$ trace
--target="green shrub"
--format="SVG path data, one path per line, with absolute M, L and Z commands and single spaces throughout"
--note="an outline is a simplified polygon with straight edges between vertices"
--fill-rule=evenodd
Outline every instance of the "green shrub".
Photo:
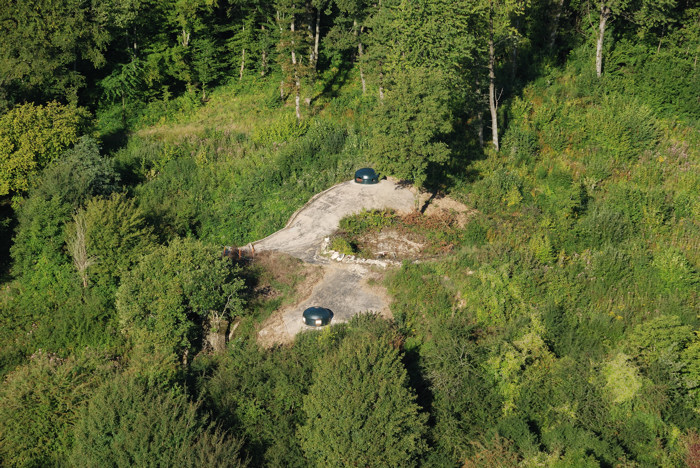
M 487 241 L 487 236 L 488 230 L 479 220 L 473 219 L 465 226 L 464 235 L 465 242 L 470 245 L 477 247 L 484 245 Z
M 70 460 L 72 466 L 81 467 L 107 466 L 114 467 L 149 466 L 180 466 L 185 467 L 218 466 L 239 467 L 247 465 L 239 457 L 240 443 L 209 424 L 206 418 L 198 414 L 198 405 L 189 402 L 185 394 L 177 388 L 165 390 L 150 387 L 130 376 L 120 376 L 106 382 L 94 393 L 75 425 L 74 433 L 75 442 Z
M 424 336 L 427 332 L 430 321 L 437 318 L 444 318 L 452 313 L 452 305 L 451 296 L 431 266 L 426 264 L 414 264 L 404 263 L 401 269 L 387 277 L 388 292 L 395 298 L 391 305 L 394 318 L 402 331 L 408 335 Z
M 645 151 L 653 149 L 659 141 L 659 133 L 656 118 L 650 109 L 636 100 L 622 97 L 615 94 L 611 94 L 604 97 L 599 106 L 589 108 L 585 118 L 591 145 L 598 154 L 595 158 L 611 158 L 616 162 L 630 162 L 638 159 Z
M 330 248 L 335 251 L 347 255 L 352 255 L 356 254 L 356 247 L 347 240 L 342 237 L 338 236 L 334 236 L 331 241 Z
M 259 146 L 268 146 L 274 144 L 281 144 L 287 142 L 294 141 L 306 133 L 310 123 L 306 120 L 298 121 L 293 113 L 284 113 L 275 121 L 271 122 L 267 125 L 256 128 L 253 133 L 251 138 L 254 143 Z
M 537 260 L 544 264 L 551 263 L 555 258 L 555 253 L 550 238 L 547 234 L 538 233 L 531 237 L 529 244 L 530 250 Z
M 366 232 L 375 232 L 392 225 L 395 221 L 395 215 L 393 210 L 364 210 L 356 214 L 345 217 L 339 221 L 339 228 L 344 231 L 349 235 L 354 237 L 362 234 Z
M 514 206 L 519 206 L 523 198 L 523 191 L 524 183 L 522 178 L 507 168 L 501 167 L 497 167 L 487 172 L 483 179 L 475 183 L 470 187 L 471 197 L 470 197 L 476 208 L 488 214 L 496 212 L 502 209 L 504 205 L 509 207 Z
M 610 286 L 613 286 L 629 277 L 632 273 L 632 258 L 624 251 L 608 245 L 601 250 L 594 253 L 592 257 L 592 275 L 598 280 Z
M 663 290 L 670 293 L 686 291 L 694 287 L 698 282 L 698 273 L 688 262 L 684 255 L 676 249 L 672 248 L 665 248 L 655 252 L 652 265 Z
M 522 126 L 514 126 L 509 127 L 503 138 L 503 152 L 510 157 L 516 165 L 524 165 L 531 164 L 539 149 L 537 135 L 533 130 L 527 129 Z
M 633 224 L 627 215 L 606 206 L 595 206 L 581 221 L 577 226 L 579 238 L 583 240 L 584 246 L 598 248 L 608 244 L 616 245 L 628 239 L 633 234 Z

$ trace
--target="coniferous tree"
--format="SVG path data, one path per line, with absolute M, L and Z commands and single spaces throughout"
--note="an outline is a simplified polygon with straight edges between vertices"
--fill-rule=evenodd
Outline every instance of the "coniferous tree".
M 423 436 L 425 431 L 426 415 L 422 414 L 408 385 L 407 374 L 401 361 L 399 352 L 384 338 L 378 339 L 360 335 L 345 339 L 336 353 L 319 361 L 314 371 L 313 382 L 303 405 L 307 416 L 306 424 L 299 430 L 302 446 L 308 458 L 317 466 L 415 466 L 425 447 Z
M 380 169 L 401 179 L 412 181 L 417 187 L 422 187 L 427 178 L 429 164 L 444 164 L 449 158 L 450 150 L 441 138 L 452 129 L 448 104 L 448 94 L 444 78 L 440 72 L 417 68 L 397 72 L 392 78 L 394 82 L 382 105 L 378 106 L 375 111 L 375 131 L 372 139 L 371 154 Z

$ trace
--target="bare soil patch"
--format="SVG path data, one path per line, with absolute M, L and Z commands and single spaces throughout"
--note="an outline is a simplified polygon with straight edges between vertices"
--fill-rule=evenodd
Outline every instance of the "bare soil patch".
M 440 216 L 448 216 L 452 218 L 461 229 L 466 225 L 470 218 L 476 214 L 477 210 L 470 208 L 464 204 L 449 197 L 437 195 L 429 204 L 423 214 L 429 217 Z
M 388 228 L 377 232 L 369 232 L 362 235 L 357 239 L 358 247 L 363 256 L 371 258 L 397 260 L 414 259 L 420 257 L 426 245 L 427 241 L 424 236 L 414 233 L 394 228 Z
M 255 296 L 270 299 L 283 295 L 293 302 L 301 296 L 308 295 L 312 284 L 320 278 L 322 272 L 318 266 L 306 263 L 299 259 L 285 253 L 270 251 L 264 251 L 256 254 L 253 260 L 253 267 L 257 269 L 259 274 L 259 281 L 254 290 Z
M 459 241 L 462 229 L 470 217 L 474 212 L 468 210 L 462 205 L 450 200 L 444 199 L 442 206 L 426 210 L 425 214 L 415 211 L 405 214 L 380 215 L 382 219 L 391 219 L 387 227 L 376 229 L 369 229 L 359 234 L 354 234 L 340 230 L 334 234 L 345 240 L 354 250 L 353 254 L 363 258 L 378 259 L 386 259 L 399 261 L 432 258 L 449 253 Z M 461 211 L 456 211 L 450 207 L 461 206 Z

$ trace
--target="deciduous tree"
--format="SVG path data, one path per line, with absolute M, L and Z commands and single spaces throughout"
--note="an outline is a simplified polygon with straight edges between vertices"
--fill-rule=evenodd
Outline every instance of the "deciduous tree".
M 189 352 L 196 350 L 201 341 L 203 323 L 212 313 L 224 318 L 239 315 L 242 303 L 239 294 L 243 284 L 228 259 L 222 259 L 220 249 L 194 240 L 175 240 L 168 246 L 160 247 L 141 259 L 140 263 L 124 277 L 117 293 L 116 303 L 121 329 L 135 344 L 167 353 L 174 353 L 185 358 Z
M 33 177 L 50 162 L 57 158 L 71 145 L 77 142 L 87 123 L 87 112 L 82 109 L 52 102 L 46 105 L 26 104 L 15 108 L 0 117 L 0 195 L 25 192 L 29 187 Z
M 0 397 L 3 403 L 0 407 L 0 458 L 5 466 L 57 466 L 66 460 L 70 451 L 72 439 L 72 427 L 79 418 L 80 409 L 95 388 L 101 384 L 113 371 L 113 364 L 96 356 L 63 359 L 56 355 L 38 351 L 31 357 L 29 362 L 10 373 L 0 387 Z
M 107 466 L 112 467 L 150 466 L 210 467 L 241 467 L 247 465 L 239 457 L 240 442 L 210 425 L 198 412 L 198 405 L 190 402 L 182 390 L 150 387 L 131 376 L 119 376 L 100 387 L 91 398 L 75 425 L 75 444 L 70 458 L 72 466 L 81 467 Z
M 447 105 L 448 93 L 441 73 L 421 68 L 399 71 L 393 79 L 394 83 L 387 93 L 384 103 L 376 108 L 374 119 L 375 129 L 371 146 L 372 156 L 380 169 L 399 178 L 412 181 L 419 187 L 426 181 L 429 164 L 442 164 L 449 158 L 450 150 L 440 138 L 451 130 L 450 114 Z

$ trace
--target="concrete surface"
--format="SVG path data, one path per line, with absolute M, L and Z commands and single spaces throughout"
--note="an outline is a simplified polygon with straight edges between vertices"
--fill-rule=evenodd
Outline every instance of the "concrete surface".
M 365 280 L 370 272 L 366 266 L 358 265 L 333 265 L 324 266 L 324 274 L 322 280 L 317 283 L 308 298 L 292 306 L 277 312 L 274 320 L 269 321 L 259 333 L 260 340 L 268 345 L 291 342 L 296 334 L 303 331 L 316 330 L 321 329 L 303 324 L 302 313 L 306 308 L 316 306 L 328 308 L 334 313 L 331 324 L 347 322 L 355 315 L 365 312 L 375 312 L 384 315 L 389 315 L 388 302 L 384 294 L 380 292 L 379 287 L 368 287 Z
M 256 251 L 276 251 L 286 253 L 309 263 L 323 264 L 323 277 L 313 288 L 310 296 L 297 304 L 274 313 L 259 332 L 260 343 L 270 346 L 279 343 L 291 342 L 296 334 L 302 331 L 316 329 L 303 324 L 302 313 L 306 308 L 314 306 L 329 308 L 335 314 L 330 324 L 346 322 L 359 313 L 373 311 L 386 316 L 389 312 L 387 296 L 381 287 L 369 287 L 366 280 L 371 274 L 370 266 L 332 262 L 327 258 L 317 255 L 325 238 L 337 230 L 341 218 L 363 210 L 390 208 L 400 212 L 409 212 L 415 208 L 415 196 L 411 190 L 386 179 L 375 185 L 358 184 L 351 180 L 337 185 L 316 195 L 303 207 L 291 217 L 285 228 L 253 244 Z
M 313 197 L 303 208 L 294 214 L 285 228 L 253 244 L 256 251 L 269 250 L 284 252 L 310 263 L 323 262 L 317 258 L 316 253 L 324 237 L 331 235 L 338 227 L 341 218 L 364 210 L 389 208 L 402 212 L 411 211 L 415 206 L 415 198 L 413 192 L 407 188 L 400 186 L 385 178 L 379 184 L 371 185 L 358 184 L 351 180 L 337 185 Z

